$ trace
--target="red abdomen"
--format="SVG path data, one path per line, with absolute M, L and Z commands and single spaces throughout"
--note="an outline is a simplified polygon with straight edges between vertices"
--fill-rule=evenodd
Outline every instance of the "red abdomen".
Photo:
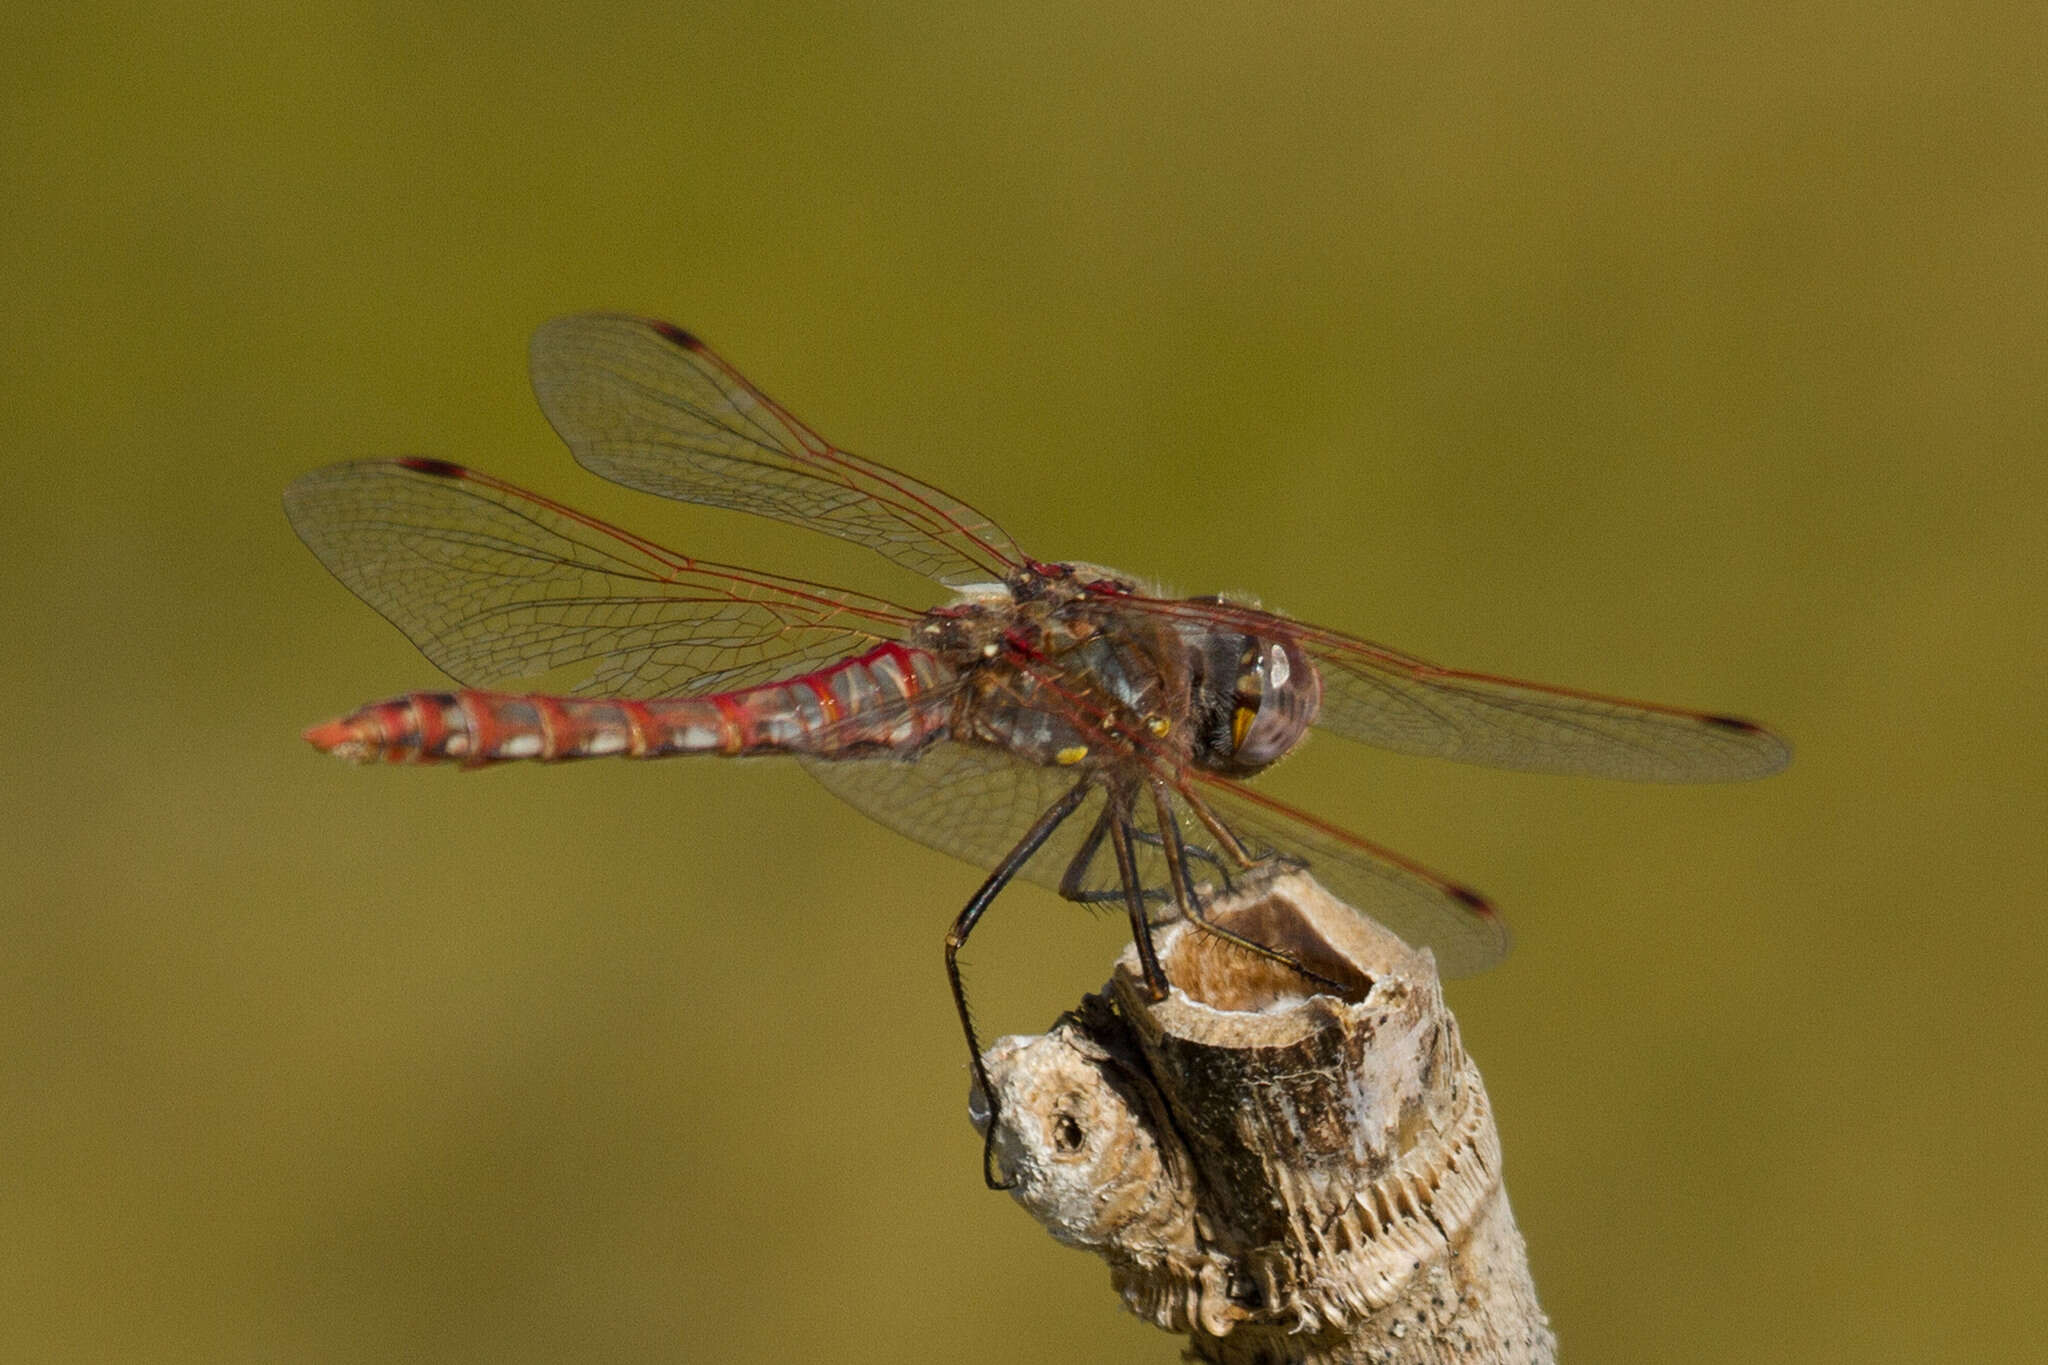
M 950 711 L 936 691 L 951 675 L 945 664 L 924 651 L 891 644 L 798 678 L 700 697 L 653 700 L 590 698 L 477 691 L 418 693 L 365 706 L 345 717 L 308 728 L 304 738 L 323 751 L 354 762 L 459 762 L 468 767 L 524 759 L 555 761 L 602 756 L 657 757 L 686 754 L 802 753 L 849 758 L 882 750 L 913 752 L 945 731 Z

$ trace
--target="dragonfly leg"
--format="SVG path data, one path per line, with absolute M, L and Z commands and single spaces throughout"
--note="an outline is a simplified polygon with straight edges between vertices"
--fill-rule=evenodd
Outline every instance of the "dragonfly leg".
M 1131 925 L 1134 945 L 1138 953 L 1148 993 L 1155 1002 L 1166 999 L 1168 992 L 1167 978 L 1158 960 L 1152 939 L 1150 919 L 1146 912 L 1132 840 L 1128 794 L 1119 797 L 1113 792 L 1111 802 L 1106 804 L 1105 814 L 1115 811 L 1108 828 L 1115 853 Z
M 1125 888 L 1090 890 L 1083 884 L 1099 853 L 1111 822 L 1111 808 L 1106 804 L 1082 844 L 1070 860 L 1057 889 L 1062 898 L 1078 904 L 1094 906 L 1110 903 L 1125 904 L 1128 892 Z M 1142 889 L 1141 894 L 1146 901 L 1164 904 L 1170 892 L 1162 888 Z M 1133 836 L 1143 842 L 1157 843 L 1157 838 L 1133 829 Z
M 1183 876 L 1191 886 L 1193 882 L 1192 861 L 1199 861 L 1207 865 L 1222 880 L 1225 891 L 1232 887 L 1230 868 L 1215 853 L 1206 848 L 1177 839 L 1180 849 L 1179 859 Z M 1133 826 L 1130 832 L 1136 843 L 1166 851 L 1170 842 L 1159 834 Z M 1146 890 L 1147 898 L 1164 901 L 1172 895 L 1169 889 L 1155 888 Z
M 1177 793 L 1226 854 L 1243 868 L 1248 870 L 1258 865 L 1260 860 L 1253 857 L 1240 839 L 1221 820 L 1212 809 L 1191 790 L 1182 789 Z
M 1177 839 L 1181 843 L 1184 872 L 1192 886 L 1193 881 L 1192 862 L 1200 862 L 1207 865 L 1220 880 L 1224 891 L 1234 889 L 1234 881 L 1230 867 L 1214 852 L 1198 844 L 1190 844 Z
M 1089 870 L 1099 853 L 1106 834 L 1112 806 L 1107 802 L 1064 871 L 1057 892 L 1062 898 L 1079 903 L 1097 903 L 1110 898 L 1123 900 L 1122 892 L 1089 891 L 1083 884 Z
M 1122 905 L 1126 898 L 1124 890 L 1118 889 L 1077 890 L 1074 894 L 1063 894 L 1063 898 L 1078 904 L 1094 907 L 1112 903 Z M 1165 904 L 1171 893 L 1163 888 L 1146 888 L 1140 894 L 1148 904 Z M 1133 831 L 1134 838 L 1138 832 Z
M 1082 804 L 1092 785 L 1092 778 L 1084 778 L 1039 817 L 1009 854 L 995 868 L 960 913 L 946 935 L 945 963 L 951 989 L 969 1050 L 974 1077 L 988 1106 L 983 1157 L 985 1183 L 992 1189 L 1007 1189 L 1014 1183 L 997 1180 L 992 1149 L 998 1118 L 998 1100 L 984 1065 L 958 961 L 958 954 L 989 905 L 1062 823 Z
M 1166 786 L 1155 782 L 1152 787 L 1158 843 L 1166 854 L 1172 893 L 1183 914 L 1193 918 L 1197 916 L 1198 899 L 1189 862 L 1189 847 L 1183 838 Z
M 1172 850 L 1167 862 L 1174 875 L 1174 891 L 1185 916 L 1200 929 L 1232 945 L 1282 965 L 1314 983 L 1342 994 L 1344 985 L 1309 968 L 1294 955 L 1233 932 L 1210 919 L 1189 884 L 1181 834 L 1166 785 L 1154 783 L 1153 794 L 1159 830 Z M 1242 842 L 1199 800 L 1180 793 L 1219 844 L 1234 857 L 1253 865 Z

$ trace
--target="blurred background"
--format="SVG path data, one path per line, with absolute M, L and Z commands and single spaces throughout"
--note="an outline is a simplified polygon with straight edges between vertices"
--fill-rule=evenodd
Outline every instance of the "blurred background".
M 623 307 L 685 323 L 831 438 L 958 492 L 1041 556 L 1107 562 L 1187 592 L 1226 590 L 1444 662 L 1766 718 L 1798 746 L 1788 773 L 1745 788 L 1656 789 L 1488 772 L 1318 742 L 1267 785 L 1492 893 L 1519 939 L 1507 964 L 1449 990 L 1498 1107 L 1512 1200 L 1568 1360 L 2039 1359 L 2048 1031 L 2041 686 L 2048 151 L 2036 7 L 1837 4 L 1783 6 L 1125 7 L 239 5 L 28 7 L 0 22 L 6 496 L 0 499 L 9 727 L 0 905 L 0 1358 L 25 1361 L 1176 1360 L 1177 1342 L 1121 1314 L 1096 1261 L 1058 1247 L 981 1179 L 939 945 L 979 872 L 889 835 L 778 762 L 361 772 L 316 757 L 296 737 L 305 724 L 442 678 L 294 542 L 277 499 L 300 471 L 374 453 L 470 461 L 681 548 L 930 603 L 932 593 L 856 547 L 605 486 L 570 463 L 526 392 L 525 337 L 550 314 Z M 1035 1031 L 1104 977 L 1124 930 L 1030 888 L 1013 891 L 973 945 L 973 983 L 990 1032 Z

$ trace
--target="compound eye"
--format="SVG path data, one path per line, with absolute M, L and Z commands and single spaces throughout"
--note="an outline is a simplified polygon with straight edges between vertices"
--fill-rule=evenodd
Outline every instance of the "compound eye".
M 1254 770 L 1268 766 L 1286 753 L 1300 735 L 1301 729 L 1288 708 L 1275 697 L 1269 696 L 1255 708 L 1240 705 L 1233 717 L 1234 759 L 1245 769 Z
M 1257 702 L 1247 702 L 1241 699 L 1233 712 L 1231 728 L 1234 753 L 1242 751 L 1251 728 L 1255 722 L 1259 711 Z
M 1320 697 L 1320 682 L 1305 660 L 1297 660 L 1286 643 L 1264 643 L 1253 656 L 1252 666 L 1240 679 L 1232 720 L 1233 758 L 1239 767 L 1249 772 L 1270 765 L 1294 746 L 1314 716 Z

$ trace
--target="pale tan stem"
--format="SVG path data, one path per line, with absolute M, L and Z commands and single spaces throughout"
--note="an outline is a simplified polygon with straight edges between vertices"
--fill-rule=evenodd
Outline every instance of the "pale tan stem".
M 1556 1342 L 1538 1304 L 1502 1182 L 1498 1135 L 1482 1084 L 1444 1004 L 1433 962 L 1333 898 L 1304 873 L 1284 871 L 1213 902 L 1211 919 L 1348 987 L 1340 1000 L 1294 972 L 1181 921 L 1159 933 L 1160 955 L 1174 988 L 1166 1001 L 1150 1001 L 1134 953 L 1125 951 L 1107 988 L 1040 1037 L 1001 1039 L 984 1056 L 999 1103 L 995 1151 L 1019 1202 L 1059 1240 L 1102 1256 L 1127 1307 L 1166 1330 L 1187 1335 L 1193 1357 L 1214 1362 L 1553 1363 Z

